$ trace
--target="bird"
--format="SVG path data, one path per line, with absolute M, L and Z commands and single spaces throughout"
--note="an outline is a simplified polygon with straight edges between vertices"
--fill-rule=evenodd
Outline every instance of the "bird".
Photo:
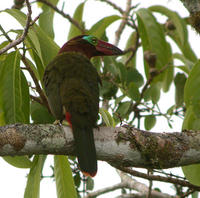
M 91 58 L 95 56 L 104 56 L 121 55 L 124 53 L 119 48 L 96 37 L 91 35 L 80 35 L 71 39 L 62 46 L 55 57 L 45 68 L 43 79 L 44 88 L 50 109 L 56 120 L 60 123 L 64 120 L 66 120 L 71 128 L 73 133 L 75 145 L 75 150 L 78 160 L 79 167 L 83 174 L 86 176 L 94 177 L 97 172 L 97 161 L 93 130 L 97 126 L 97 122 L 99 109 L 99 88 L 101 84 L 101 79 L 96 69 L 90 61 Z

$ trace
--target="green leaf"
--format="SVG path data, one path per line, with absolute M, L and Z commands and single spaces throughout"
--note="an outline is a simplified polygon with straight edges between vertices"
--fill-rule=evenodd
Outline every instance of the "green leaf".
M 198 61 L 194 66 L 191 72 L 190 73 L 185 85 L 184 92 L 184 99 L 186 106 L 187 107 L 192 106 L 194 112 L 196 116 L 200 118 L 200 102 L 199 104 L 200 98 L 200 76 L 200 61 Z
M 94 185 L 94 180 L 90 177 L 88 177 L 86 183 L 86 189 L 91 191 L 92 189 L 93 191 Z
M 47 35 L 46 34 L 37 24 L 34 24 L 29 30 L 28 36 L 31 40 L 31 47 L 33 47 L 36 51 L 38 55 L 42 61 L 44 65 L 47 65 L 56 55 L 59 49 L 59 46 Z M 6 9 L 8 10 L 4 10 L 12 16 L 24 27 L 26 23 L 26 15 L 22 12 L 20 10 L 14 9 Z
M 187 39 L 188 33 L 187 34 L 187 29 L 184 23 L 184 21 L 176 12 L 172 11 L 167 8 L 163 6 L 161 6 L 155 5 L 157 6 L 152 6 L 148 8 L 149 10 L 153 12 L 157 12 L 162 14 L 168 17 L 173 23 L 176 28 L 177 29 L 173 31 L 176 31 L 178 36 L 179 36 L 181 44 L 184 45 L 184 43 Z
M 126 68 L 122 63 L 118 62 L 116 65 L 116 66 L 118 70 L 120 80 L 122 84 L 126 83 L 127 77 L 127 69 Z
M 81 25 L 83 25 L 82 19 L 83 15 L 84 8 L 85 2 L 81 3 L 80 3 L 78 7 L 76 9 L 73 16 L 73 19 L 76 21 Z M 68 36 L 68 40 L 69 40 L 74 37 L 79 35 L 82 34 L 81 30 L 76 27 L 76 26 L 71 23 L 69 32 Z
M 140 87 L 144 84 L 144 80 L 142 75 L 139 73 L 137 69 L 133 68 L 127 68 L 126 77 L 126 82 L 128 86 L 132 81 L 138 88 Z
M 122 17 L 116 15 L 112 15 L 112 16 L 105 17 L 92 26 L 90 30 L 87 33 L 87 34 L 97 36 L 95 37 L 101 38 L 103 35 L 107 27 L 117 20 L 118 20 Z
M 170 53 L 165 55 L 169 57 L 170 57 L 170 62 L 168 64 L 168 68 L 164 70 L 166 71 L 163 72 L 162 87 L 162 88 L 164 92 L 168 92 L 169 89 L 172 82 L 173 82 L 174 76 L 174 69 L 172 56 L 172 52 L 170 44 L 167 41 L 167 45 L 169 49 L 170 50 L 166 50 L 166 53 Z
M 177 60 L 183 61 L 181 62 L 185 64 L 185 70 L 184 70 L 188 75 L 189 73 L 193 67 L 194 66 L 194 62 L 193 62 L 186 58 L 183 54 L 175 53 L 173 55 L 174 60 L 175 59 L 179 59 Z
M 41 7 L 43 12 L 40 14 L 39 21 L 39 25 L 44 32 L 50 37 L 53 39 L 54 37 L 53 22 L 54 14 L 54 10 L 48 6 L 44 4 L 43 3 Z M 58 2 L 58 0 L 49 0 L 49 1 L 52 5 L 56 6 Z
M 76 190 L 75 188 L 74 181 L 72 176 L 72 172 L 69 164 L 68 159 L 66 156 L 56 155 L 54 157 L 54 168 L 56 185 L 57 193 L 57 197 L 62 198 L 76 198 L 77 196 Z
M 6 156 L 2 158 L 4 159 L 4 160 L 11 165 L 16 167 L 19 168 L 31 168 L 33 166 L 33 162 L 27 157 L 29 156 Z
M 137 40 L 137 34 L 136 32 L 132 32 L 127 41 L 126 44 L 125 50 L 131 47 L 135 47 Z M 135 69 L 136 65 L 136 53 L 135 55 L 129 62 L 126 66 L 129 67 L 134 67 Z M 121 59 L 121 61 L 125 64 L 127 60 L 128 60 L 132 53 L 133 52 L 129 52 L 125 54 L 124 54 Z
M 182 127 L 182 129 L 198 130 L 200 130 L 200 118 L 198 118 L 194 112 L 194 109 L 191 105 L 187 107 L 187 109 L 184 119 Z
M 56 120 L 55 119 L 48 111 L 47 108 L 37 102 L 32 102 L 31 105 L 31 117 L 35 124 L 39 124 L 52 123 Z
M 110 126 L 115 127 L 115 122 L 111 115 L 110 114 L 106 109 L 102 108 L 100 108 L 99 111 L 103 119 L 106 124 L 106 126 Z
M 147 9 L 142 8 L 137 11 L 138 28 L 140 36 L 141 36 L 143 51 L 150 51 L 155 53 L 157 57 L 156 66 L 157 69 L 159 70 L 166 65 L 171 62 L 171 54 L 169 46 L 167 42 L 166 43 L 165 35 L 163 29 L 159 23 L 157 22 L 155 18 L 149 10 Z M 149 68 L 145 60 L 145 72 L 147 77 L 149 77 Z M 160 81 L 162 81 L 163 77 L 161 77 L 165 74 L 162 74 L 155 78 L 159 78 Z
M 193 164 L 195 165 L 183 166 L 182 169 L 185 176 L 189 181 L 191 184 L 195 185 L 200 186 L 200 164 Z
M 152 100 L 153 104 L 157 104 L 158 100 L 159 102 L 160 96 L 160 83 L 155 83 L 151 84 L 150 88 L 149 88 L 145 91 L 144 96 L 145 101 Z
M 123 117 L 127 118 L 129 116 L 128 112 L 131 106 L 131 102 L 130 102 L 126 101 L 128 102 L 123 102 L 119 103 L 119 104 L 118 108 L 116 112 L 118 113 L 121 118 L 125 118 Z
M 183 105 L 184 99 L 184 88 L 186 81 L 187 78 L 186 77 L 183 73 L 177 73 L 174 79 L 175 87 L 175 98 L 176 106 L 179 107 Z
M 155 126 L 156 122 L 156 117 L 153 115 L 149 115 L 145 117 L 144 122 L 144 126 L 146 130 L 150 130 Z
M 21 72 L 20 67 L 20 56 L 18 51 L 14 51 L 7 55 L 7 56 L 4 62 L 1 66 L 0 71 L 0 94 L 2 110 L 4 113 L 4 117 L 7 124 L 14 123 L 29 123 L 29 113 L 30 109 L 29 100 L 29 90 L 27 82 L 23 73 Z
M 149 115 L 145 117 L 144 124 L 146 130 L 150 130 L 155 126 L 156 122 L 156 117 L 153 115 Z
M 33 160 L 33 164 L 32 168 L 31 168 L 29 173 L 27 182 L 24 195 L 24 198 L 39 198 L 40 188 L 41 173 L 43 168 L 44 163 L 46 159 L 46 156 L 44 155 L 35 155 Z
M 137 102 L 138 100 L 139 102 L 140 97 L 140 93 L 138 87 L 134 84 L 136 83 L 131 82 L 128 87 L 128 96 L 132 99 Z
M 16 19 L 22 26 L 23 27 L 25 27 L 26 23 L 26 19 L 27 17 L 24 13 L 17 9 L 6 9 L 5 12 L 6 12 Z M 37 34 L 33 29 L 33 28 L 30 28 L 28 32 L 28 36 L 31 41 L 32 41 L 32 46 L 34 47 L 37 52 L 40 58 L 41 58 L 42 55 L 41 52 L 40 44 L 38 39 Z M 34 27 L 37 25 L 35 23 Z
M 192 198 L 198 198 L 198 194 L 199 194 L 196 190 L 193 194 L 192 192 Z
M 187 27 L 185 22 L 183 18 L 179 16 L 176 12 L 172 11 L 165 7 L 161 6 L 153 6 L 148 9 L 152 11 L 153 12 L 158 12 L 168 17 L 173 23 L 173 25 L 177 28 L 174 30 L 168 31 L 168 35 L 175 41 L 185 56 L 185 57 L 194 62 L 198 59 L 197 58 L 195 54 L 191 48 L 189 43 L 188 40 L 188 36 Z
M 102 80 L 102 85 L 100 91 L 100 97 L 101 95 L 104 99 L 108 99 L 109 101 L 113 96 L 114 98 L 117 92 L 118 88 L 110 82 L 106 80 Z
M 168 116 L 169 115 L 173 115 L 174 113 L 174 109 L 176 108 L 175 105 L 172 105 L 167 111 Z

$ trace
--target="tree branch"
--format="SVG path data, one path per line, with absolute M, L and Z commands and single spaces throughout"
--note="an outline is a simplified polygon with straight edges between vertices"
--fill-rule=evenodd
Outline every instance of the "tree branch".
M 122 183 L 123 182 L 107 187 L 101 189 L 87 194 L 88 195 L 83 198 L 94 198 L 101 195 L 109 192 L 113 192 L 113 191 L 118 189 L 127 188 L 127 183 Z
M 129 188 L 130 189 L 137 190 L 135 191 L 139 192 L 140 196 L 143 197 L 148 197 L 149 191 L 149 187 L 142 183 L 132 178 L 123 172 L 121 171 L 117 171 L 121 179 L 122 183 L 127 183 L 127 185 Z M 154 190 L 151 189 L 151 198 L 170 198 L 174 197 L 168 194 L 164 193 Z
M 131 9 L 131 4 L 132 0 L 127 0 L 126 5 L 126 9 L 123 13 L 123 18 L 118 29 L 115 33 L 115 40 L 114 44 L 117 45 L 118 45 L 121 35 L 127 23 L 129 14 Z
M 163 182 L 170 183 L 182 186 L 191 188 L 197 190 L 195 191 L 200 191 L 200 187 L 198 186 L 196 186 L 192 184 L 187 181 L 179 179 L 177 179 L 170 177 L 165 177 L 158 175 L 150 175 L 136 171 L 129 168 L 116 166 L 114 167 L 122 171 L 130 174 L 130 175 L 146 179 L 150 180 Z
M 71 23 L 77 27 L 82 33 L 83 35 L 85 31 L 84 29 L 77 21 L 70 17 L 70 15 L 66 14 L 61 10 L 58 9 L 58 8 L 48 1 L 44 0 L 37 0 L 37 2 L 40 2 L 45 4 L 50 7 L 55 11 L 61 15 L 65 18 L 69 20 L 70 22 Z
M 28 31 L 31 25 L 33 25 L 33 23 L 31 23 L 31 16 L 32 12 L 31 7 L 29 1 L 30 0 L 26 0 L 26 3 L 28 11 L 26 23 L 24 30 L 21 36 L 17 39 L 13 41 L 6 46 L 0 50 L 0 55 L 4 53 L 13 47 L 17 46 L 19 44 L 24 41 L 25 38 L 28 33 Z
M 114 164 L 116 166 L 149 168 L 160 169 L 182 166 L 200 162 L 200 131 L 185 131 L 181 133 L 177 132 L 171 133 L 156 133 L 144 131 L 134 128 L 125 126 L 116 128 L 106 127 L 101 127 L 99 129 L 94 129 L 95 142 L 98 159 Z M 74 153 L 73 136 L 69 127 L 49 124 L 45 125 L 37 125 L 31 124 L 29 125 L 19 124 L 9 125 L 0 127 L 0 156 L 9 155 L 18 155 L 41 154 L 60 154 L 73 155 Z

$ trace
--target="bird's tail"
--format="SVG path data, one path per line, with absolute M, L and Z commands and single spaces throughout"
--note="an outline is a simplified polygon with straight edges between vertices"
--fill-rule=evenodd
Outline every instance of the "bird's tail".
M 97 164 L 96 151 L 94 141 L 93 129 L 88 127 L 88 128 L 81 129 L 76 127 L 73 127 L 73 125 L 72 125 L 73 135 L 74 133 L 75 144 L 78 161 L 80 168 L 84 175 L 87 176 L 93 177 L 96 175 L 97 171 Z

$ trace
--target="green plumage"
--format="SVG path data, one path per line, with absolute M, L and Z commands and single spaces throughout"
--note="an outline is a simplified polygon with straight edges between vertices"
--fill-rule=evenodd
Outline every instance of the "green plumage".
M 86 173 L 95 174 L 97 170 L 97 166 L 96 153 L 93 135 L 93 129 L 96 125 L 99 109 L 99 87 L 100 79 L 98 74 L 96 70 L 87 57 L 78 53 L 70 52 L 65 52 L 56 56 L 52 62 L 50 62 L 45 71 L 43 80 L 46 93 L 51 110 L 56 119 L 61 121 L 65 119 L 65 113 L 68 112 L 71 117 L 71 123 L 75 141 L 76 151 L 81 170 Z

